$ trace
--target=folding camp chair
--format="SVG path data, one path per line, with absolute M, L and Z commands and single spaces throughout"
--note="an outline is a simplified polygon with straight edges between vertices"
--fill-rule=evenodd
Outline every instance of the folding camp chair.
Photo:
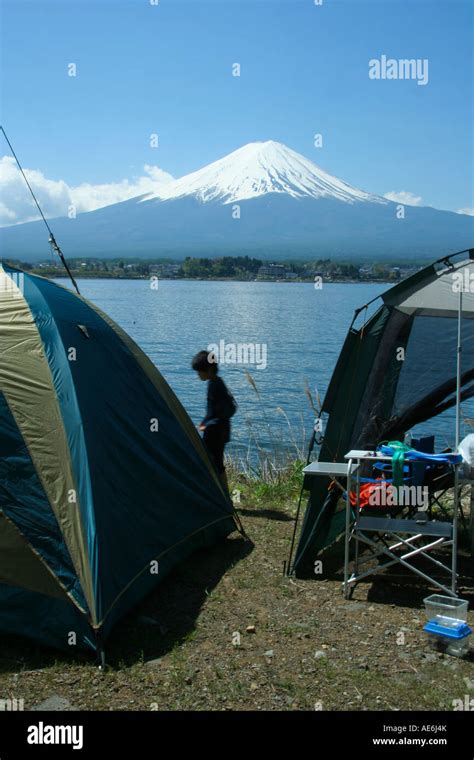
M 428 501 L 427 511 L 430 520 L 433 519 L 435 505 L 445 519 L 449 520 L 450 518 L 448 510 L 442 500 L 454 486 L 455 482 L 455 477 L 452 467 L 448 465 L 439 465 L 427 468 L 424 462 L 411 462 L 412 480 L 413 484 L 427 489 Z M 459 515 L 464 531 L 468 533 L 468 525 L 462 508 L 461 495 L 459 493 Z M 471 481 L 465 479 L 459 483 L 459 487 L 470 486 Z
M 378 455 L 374 452 L 352 450 L 345 457 L 348 462 L 345 548 L 344 581 L 343 588 L 345 597 L 349 598 L 356 583 L 363 579 L 380 573 L 395 564 L 399 564 L 449 595 L 456 596 L 457 525 L 459 508 L 458 463 L 450 464 L 454 471 L 455 485 L 454 512 L 452 522 L 443 522 L 430 519 L 427 513 L 406 518 L 383 515 L 378 516 L 374 515 L 366 516 L 360 508 L 361 463 L 390 462 L 392 457 Z M 450 584 L 441 581 L 421 569 L 413 563 L 414 559 L 421 557 L 426 560 L 429 566 L 448 575 Z M 450 562 L 446 564 L 433 555 L 433 551 L 446 547 L 450 553 Z M 355 473 L 356 491 L 356 502 L 352 510 L 349 496 L 351 492 L 351 483 L 353 479 Z M 355 544 L 354 568 L 349 575 L 349 553 L 352 540 Z M 360 558 L 360 544 L 369 548 L 370 554 L 366 557 Z M 378 564 L 361 570 L 370 560 L 378 560 Z
M 454 474 L 450 466 L 444 465 L 428 468 L 424 462 L 413 462 L 411 466 L 412 480 L 413 485 L 427 487 L 428 493 L 428 516 L 432 519 L 434 505 L 438 508 L 445 518 L 450 518 L 442 501 L 443 497 L 454 487 Z M 435 450 L 435 435 L 425 435 L 411 438 L 411 446 L 419 452 L 433 454 Z M 469 528 L 462 506 L 461 493 L 459 503 L 460 507 L 459 514 L 464 531 L 468 534 Z M 473 481 L 465 477 L 459 487 L 467 487 L 472 490 L 474 486 Z

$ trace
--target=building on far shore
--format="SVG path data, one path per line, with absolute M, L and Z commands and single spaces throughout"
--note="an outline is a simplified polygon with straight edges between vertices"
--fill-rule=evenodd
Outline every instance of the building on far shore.
M 152 275 L 152 274 L 166 278 L 170 278 L 177 277 L 181 269 L 181 264 L 173 263 L 160 263 L 160 264 L 149 265 L 149 274 Z
M 273 280 L 278 279 L 294 279 L 298 276 L 295 272 L 289 271 L 284 264 L 271 263 L 260 266 L 257 272 L 257 279 Z

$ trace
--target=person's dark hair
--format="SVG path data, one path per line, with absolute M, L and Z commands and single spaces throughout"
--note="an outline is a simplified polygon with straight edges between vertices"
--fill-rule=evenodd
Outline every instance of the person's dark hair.
M 198 371 L 206 371 L 211 370 L 217 374 L 218 370 L 218 365 L 214 353 L 204 350 L 197 353 L 192 360 L 191 365 L 193 370 Z

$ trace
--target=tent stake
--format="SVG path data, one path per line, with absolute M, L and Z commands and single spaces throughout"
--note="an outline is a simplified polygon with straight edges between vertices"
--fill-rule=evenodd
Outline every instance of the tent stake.
M 97 630 L 95 633 L 96 639 L 96 646 L 97 656 L 99 660 L 99 669 L 104 671 L 106 667 L 105 651 L 102 637 L 101 632 Z

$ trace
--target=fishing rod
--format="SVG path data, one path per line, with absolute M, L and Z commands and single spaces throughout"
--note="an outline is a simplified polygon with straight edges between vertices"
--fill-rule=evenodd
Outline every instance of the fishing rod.
M 50 227 L 45 217 L 37 199 L 27 178 L 18 158 L 6 133 L 4 127 L 0 124 L 0 129 L 3 134 L 13 156 L 18 166 L 20 172 L 24 179 L 26 184 L 37 207 L 41 217 L 49 233 L 49 239 L 48 241 L 52 249 L 59 257 L 78 295 L 81 295 L 77 284 L 72 274 L 62 251 L 58 244 Z

